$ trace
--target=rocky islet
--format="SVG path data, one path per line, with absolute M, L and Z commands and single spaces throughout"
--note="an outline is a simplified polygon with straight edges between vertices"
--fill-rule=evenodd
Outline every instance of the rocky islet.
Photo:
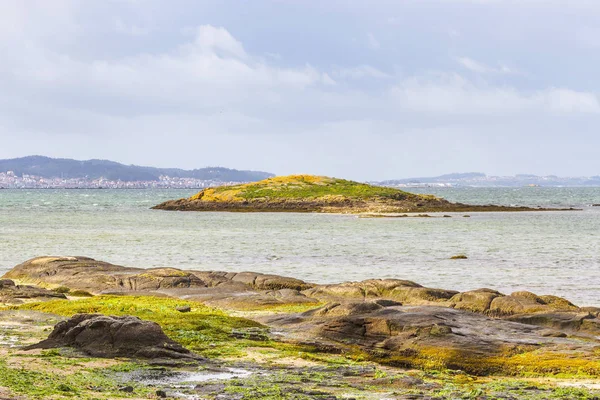
M 386 213 L 395 214 L 433 212 L 458 212 L 543 211 L 548 209 L 540 208 L 499 206 L 495 205 L 471 205 L 451 202 L 431 195 L 415 194 L 388 187 L 377 186 L 331 177 L 308 175 L 275 176 L 261 181 L 232 186 L 223 186 L 206 188 L 189 198 L 166 201 L 153 207 L 153 209 L 172 211 L 218 211 L 241 212 L 312 212 L 358 214 L 369 216 Z

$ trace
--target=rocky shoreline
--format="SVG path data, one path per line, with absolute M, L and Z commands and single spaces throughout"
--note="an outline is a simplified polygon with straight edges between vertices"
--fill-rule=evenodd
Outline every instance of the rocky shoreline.
M 195 199 L 180 199 L 167 201 L 152 207 L 152 209 L 170 211 L 196 211 L 215 212 L 219 211 L 232 212 L 283 212 L 316 213 L 361 214 L 370 213 L 385 213 L 392 214 L 415 213 L 486 212 L 513 212 L 536 211 L 569 211 L 574 209 L 559 209 L 490 205 L 471 205 L 459 203 L 454 203 L 441 199 L 427 199 L 414 202 L 410 201 L 364 200 L 341 199 L 337 200 L 297 200 L 293 199 L 277 200 L 270 200 L 260 199 L 245 201 L 206 201 Z
M 0 282 L 0 301 L 5 305 L 0 317 L 37 312 L 40 319 L 60 318 L 66 320 L 55 326 L 52 334 L 37 332 L 34 342 L 23 341 L 29 347 L 4 349 L 5 354 L 25 354 L 42 349 L 58 348 L 60 363 L 73 351 L 81 357 L 125 357 L 180 368 L 182 359 L 197 366 L 227 363 L 229 368 L 243 367 L 274 377 L 290 369 L 301 374 L 314 368 L 326 367 L 331 379 L 343 381 L 343 390 L 327 388 L 313 381 L 315 395 L 291 392 L 268 398 L 336 398 L 341 395 L 366 396 L 368 386 L 378 393 L 398 392 L 393 398 L 453 398 L 437 395 L 440 382 L 458 374 L 465 379 L 474 381 L 503 381 L 504 376 L 545 378 L 558 376 L 577 380 L 597 378 L 600 374 L 600 307 L 579 307 L 560 297 L 523 292 L 505 294 L 486 288 L 466 292 L 424 287 L 414 282 L 396 279 L 385 279 L 322 285 L 302 281 L 294 278 L 248 272 L 190 271 L 171 268 L 144 269 L 124 267 L 84 257 L 40 257 L 22 263 L 6 273 Z M 252 398 L 243 393 L 229 396 L 235 390 L 222 381 L 214 387 L 221 389 L 190 398 Z M 346 387 L 348 367 L 357 363 L 366 369 L 356 373 L 370 383 L 365 387 Z M 372 371 L 384 371 L 388 375 L 416 380 L 392 388 Z M 524 397 L 512 397 L 508 389 L 502 398 L 537 398 L 560 389 L 549 387 Z M 444 377 L 427 390 L 423 377 L 434 371 Z M 255 373 L 242 384 L 255 389 L 263 383 L 255 380 Z M 159 338 L 142 343 L 142 348 L 135 348 L 135 337 Z M 21 389 L 0 383 L 0 393 Z M 0 377 L 10 371 L 10 366 L 0 364 Z M 233 365 L 228 357 L 237 353 Z M 265 353 L 275 360 L 265 361 Z M 150 397 L 162 395 L 148 392 Z M 404 397 L 418 393 L 420 397 Z

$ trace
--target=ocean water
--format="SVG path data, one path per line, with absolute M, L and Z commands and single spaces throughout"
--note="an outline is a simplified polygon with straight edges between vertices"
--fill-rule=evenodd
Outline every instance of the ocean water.
M 454 213 L 452 218 L 389 218 L 363 219 L 347 215 L 273 213 L 189 213 L 149 210 L 151 206 L 165 200 L 190 196 L 195 190 L 0 190 L 0 274 L 29 258 L 45 255 L 83 255 L 127 266 L 263 272 L 292 276 L 319 283 L 378 278 L 410 279 L 427 286 L 461 290 L 489 287 L 508 293 L 519 290 L 563 296 L 580 305 L 600 305 L 600 207 L 591 207 L 600 202 L 600 188 L 536 188 L 513 188 L 410 189 L 415 192 L 436 194 L 449 200 L 469 203 L 567 207 L 581 208 L 581 211 L 502 213 L 471 213 L 470 219 Z M 467 254 L 468 260 L 450 260 L 451 255 Z

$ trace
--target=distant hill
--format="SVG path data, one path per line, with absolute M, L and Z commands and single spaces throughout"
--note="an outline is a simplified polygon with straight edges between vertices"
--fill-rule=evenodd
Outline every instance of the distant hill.
M 126 165 L 111 161 L 97 159 L 82 161 L 70 159 L 60 159 L 41 156 L 29 156 L 20 158 L 0 160 L 0 172 L 12 171 L 19 176 L 23 174 L 39 176 L 46 178 L 54 178 L 75 179 L 79 178 L 96 179 L 103 178 L 109 180 L 120 180 L 125 182 L 140 181 L 158 181 L 161 175 L 180 178 L 192 178 L 202 180 L 209 180 L 225 182 L 250 182 L 265 179 L 274 175 L 266 172 L 238 170 L 219 167 L 210 167 L 191 170 L 186 170 L 175 168 L 159 168 L 130 165 Z

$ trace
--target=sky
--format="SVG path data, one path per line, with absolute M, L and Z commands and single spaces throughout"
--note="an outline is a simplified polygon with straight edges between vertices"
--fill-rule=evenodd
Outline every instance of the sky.
M 0 27 L 0 158 L 40 155 L 80 159 L 100 158 L 131 164 L 190 169 L 211 166 L 259 170 L 280 174 L 307 173 L 363 180 L 379 180 L 475 171 L 496 175 L 532 174 L 570 176 L 600 174 L 600 1 L 590 0 L 160 0 L 1 0 Z

